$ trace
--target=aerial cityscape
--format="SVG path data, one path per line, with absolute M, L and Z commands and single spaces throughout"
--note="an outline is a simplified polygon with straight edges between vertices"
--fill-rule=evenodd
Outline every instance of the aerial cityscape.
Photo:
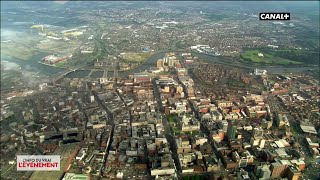
M 319 1 L 269 1 L 49 1 L 1 1 L 1 57 L 0 180 L 26 179 L 35 180 L 100 180 L 105 179 L 180 180 L 266 180 L 271 179 L 304 180 L 320 180 L 320 101 L 319 68 L 320 38 Z M 56 155 L 60 158 L 58 170 L 34 170 L 22 170 L 18 168 L 36 168 L 25 161 L 21 164 L 19 157 L 23 155 L 32 157 Z M 290 14 L 290 20 L 259 20 L 260 12 L 285 12 Z M 54 162 L 44 158 L 48 162 Z

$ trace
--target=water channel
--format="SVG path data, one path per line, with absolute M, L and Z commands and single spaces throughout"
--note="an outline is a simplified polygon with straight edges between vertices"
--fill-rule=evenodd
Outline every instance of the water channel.
M 283 66 L 259 66 L 252 64 L 248 64 L 241 62 L 237 63 L 226 57 L 214 56 L 201 53 L 192 53 L 200 59 L 205 61 L 219 64 L 230 67 L 234 67 L 241 68 L 249 70 L 252 70 L 257 67 L 262 69 L 266 69 L 268 72 L 273 73 L 296 72 L 300 72 L 305 71 L 312 69 L 318 69 L 318 67 L 314 66 L 285 67 Z M 53 67 L 38 63 L 40 59 L 49 54 L 41 53 L 34 56 L 30 59 L 25 61 L 21 60 L 11 57 L 2 56 L 1 60 L 7 60 L 5 61 L 13 62 L 19 65 L 24 69 L 31 71 L 37 72 L 41 75 L 45 75 L 48 76 L 53 75 L 59 72 L 64 70 L 63 68 Z M 156 53 L 148 58 L 144 63 L 137 68 L 125 71 L 120 71 L 119 74 L 120 76 L 124 76 L 129 74 L 143 71 L 148 70 L 152 67 L 156 66 L 156 61 L 164 57 L 165 53 L 170 51 L 162 51 L 157 53 Z M 90 70 L 77 70 L 70 73 L 64 77 L 73 78 L 82 78 L 87 76 L 90 72 Z M 99 70 L 101 71 L 96 71 L 91 74 L 91 78 L 97 78 L 102 77 L 103 71 Z M 112 76 L 114 72 L 108 72 L 108 75 Z

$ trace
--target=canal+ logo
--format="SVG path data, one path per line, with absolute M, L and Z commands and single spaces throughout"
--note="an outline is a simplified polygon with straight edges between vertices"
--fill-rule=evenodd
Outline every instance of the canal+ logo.
M 262 20 L 290 20 L 290 13 L 288 12 L 261 12 L 263 13 L 259 13 L 259 19 Z

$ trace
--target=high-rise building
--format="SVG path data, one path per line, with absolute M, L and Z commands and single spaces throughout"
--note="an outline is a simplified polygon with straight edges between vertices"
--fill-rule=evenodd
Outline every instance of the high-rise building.
M 255 139 L 259 139 L 263 137 L 263 134 L 264 132 L 262 128 L 257 128 L 257 127 L 253 129 L 253 136 Z
M 259 146 L 262 150 L 264 148 L 266 140 L 265 139 L 261 139 L 260 142 Z
M 270 168 L 269 170 L 269 165 L 267 164 L 262 164 L 262 165 L 257 167 L 257 171 L 256 174 L 259 179 L 265 180 L 270 179 L 271 173 Z
M 92 94 L 90 97 L 90 103 L 93 103 L 94 101 L 94 96 Z
M 237 127 L 235 125 L 235 123 L 234 125 L 231 121 L 229 122 L 228 123 L 227 136 L 229 140 L 235 140 L 236 138 L 236 131 Z
M 164 92 L 168 93 L 170 91 L 170 87 L 169 86 L 165 86 L 164 88 Z
M 219 125 L 220 129 L 222 129 L 224 133 L 227 133 L 228 127 L 228 122 L 225 120 L 221 120 L 223 121 L 220 121 Z
M 169 57 L 168 60 L 168 65 L 169 67 L 173 67 L 174 65 L 174 59 L 171 57 Z
M 270 120 L 262 119 L 262 127 L 266 129 L 270 129 L 272 126 L 272 121 Z
M 178 86 L 177 88 L 177 92 L 180 93 L 184 92 L 183 91 L 183 87 L 182 86 Z
M 272 178 L 279 177 L 283 177 L 287 169 L 287 164 L 283 164 L 279 162 L 275 162 L 271 164 L 271 176 Z
M 159 59 L 157 62 L 157 68 L 163 67 L 163 61 L 164 63 L 163 59 Z
M 288 170 L 289 169 L 287 177 L 289 180 L 298 180 L 301 175 L 301 173 L 297 167 L 293 166 L 289 166 Z

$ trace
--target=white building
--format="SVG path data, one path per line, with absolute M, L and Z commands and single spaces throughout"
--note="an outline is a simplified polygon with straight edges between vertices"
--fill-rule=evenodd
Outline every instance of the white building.
M 261 75 L 259 76 L 263 75 L 267 75 L 267 71 L 265 70 L 257 69 L 257 67 L 254 71 L 254 75 Z

